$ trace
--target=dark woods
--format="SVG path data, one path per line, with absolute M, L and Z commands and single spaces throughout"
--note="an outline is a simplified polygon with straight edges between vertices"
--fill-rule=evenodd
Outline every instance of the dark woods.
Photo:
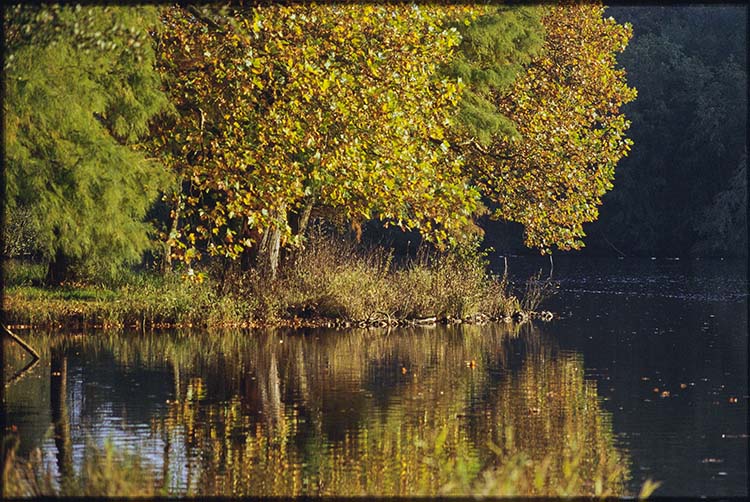
M 615 180 L 615 189 L 605 197 L 599 220 L 590 226 L 588 244 L 607 254 L 616 254 L 606 239 L 627 254 L 667 256 L 747 256 L 747 9 L 737 6 L 675 6 L 615 7 L 606 10 L 620 22 L 630 22 L 634 29 L 633 39 L 619 59 L 628 72 L 628 82 L 638 89 L 639 98 L 624 108 L 632 123 L 630 134 L 634 142 L 632 153 L 619 164 Z

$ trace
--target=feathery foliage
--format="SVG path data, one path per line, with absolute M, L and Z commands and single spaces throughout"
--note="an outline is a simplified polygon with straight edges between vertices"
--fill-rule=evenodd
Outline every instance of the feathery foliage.
M 460 104 L 458 130 L 464 135 L 486 147 L 496 135 L 517 136 L 518 132 L 512 121 L 497 108 L 496 97 L 508 92 L 515 79 L 541 50 L 544 39 L 544 29 L 541 22 L 542 9 L 537 6 L 495 6 L 473 20 L 465 19 L 457 24 L 462 40 L 455 57 L 445 70 L 447 74 L 465 83 Z
M 72 264 L 99 271 L 111 271 L 124 263 L 138 261 L 149 244 L 149 226 L 142 220 L 167 177 L 161 166 L 147 159 L 145 153 L 137 148 L 137 140 L 146 132 L 149 119 L 169 105 L 160 88 L 160 79 L 153 67 L 154 54 L 148 31 L 158 20 L 156 8 L 59 6 L 54 4 L 40 6 L 14 6 L 6 10 L 4 22 L 6 98 L 4 104 L 7 165 L 7 208 L 10 213 L 21 210 L 29 215 L 27 224 L 34 227 L 37 251 L 50 265 L 49 279 L 56 283 L 68 277 Z

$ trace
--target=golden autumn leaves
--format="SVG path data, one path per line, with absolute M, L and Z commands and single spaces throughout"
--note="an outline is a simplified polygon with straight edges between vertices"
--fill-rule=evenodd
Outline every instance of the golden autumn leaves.
M 625 49 L 631 34 L 630 28 L 616 24 L 612 18 L 603 19 L 603 7 L 594 4 L 568 4 L 550 7 L 543 20 L 546 31 L 544 51 L 515 82 L 512 91 L 499 99 L 499 109 L 515 122 L 521 138 L 499 138 L 493 147 L 498 157 L 476 156 L 472 159 L 477 166 L 478 181 L 489 198 L 496 202 L 496 217 L 524 224 L 526 245 L 544 250 L 580 248 L 584 234 L 582 223 L 596 220 L 602 195 L 612 188 L 615 164 L 629 151 L 631 141 L 624 136 L 629 124 L 620 112 L 620 106 L 634 99 L 637 92 L 626 85 L 624 71 L 616 68 L 615 55 Z
M 544 249 L 579 247 L 583 222 L 594 220 L 601 195 L 611 187 L 614 165 L 627 152 L 626 123 L 618 107 L 634 97 L 613 57 L 626 45 L 630 30 L 602 18 L 602 8 L 595 5 L 549 7 L 544 17 L 545 50 L 518 75 L 510 95 L 496 96 L 498 109 L 514 121 L 521 138 L 496 137 L 486 152 L 461 148 L 456 136 L 457 108 L 466 84 L 441 72 L 460 50 L 461 36 L 452 26 L 458 19 L 471 24 L 485 12 L 488 7 L 424 5 L 320 5 L 304 3 L 233 10 L 173 7 L 165 10 L 157 39 L 158 61 L 175 113 L 154 128 L 153 147 L 181 182 L 173 194 L 172 208 L 185 207 L 173 239 L 175 254 L 189 260 L 205 252 L 236 258 L 268 232 L 278 232 L 284 242 L 299 239 L 290 218 L 313 206 L 330 210 L 356 225 L 373 218 L 418 231 L 440 244 L 463 240 L 470 232 L 483 197 L 501 218 L 522 223 L 527 230 L 527 244 Z

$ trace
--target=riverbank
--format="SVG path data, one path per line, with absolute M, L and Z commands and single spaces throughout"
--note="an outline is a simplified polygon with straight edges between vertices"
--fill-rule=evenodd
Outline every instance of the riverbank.
M 42 287 L 43 269 L 40 265 L 8 261 L 4 305 L 6 322 L 13 327 L 135 328 L 205 327 L 354 327 L 470 322 L 523 322 L 535 316 L 548 321 L 552 314 L 537 311 L 545 296 L 551 293 L 551 284 L 532 278 L 523 288 L 516 288 L 505 278 L 490 274 L 484 256 L 477 250 L 440 254 L 419 253 L 417 257 L 395 264 L 392 251 L 379 247 L 364 251 L 347 240 L 316 238 L 309 241 L 305 249 L 287 259 L 281 275 L 275 280 L 266 280 L 255 271 L 218 274 L 208 268 L 203 272 L 157 274 L 145 272 L 133 273 L 109 283 L 80 282 L 52 288 Z

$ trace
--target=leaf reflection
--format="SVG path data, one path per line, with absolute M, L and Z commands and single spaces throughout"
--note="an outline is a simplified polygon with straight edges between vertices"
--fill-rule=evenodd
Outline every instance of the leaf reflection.
M 184 488 L 186 494 L 279 495 L 460 495 L 465 494 L 508 495 L 623 495 L 628 472 L 624 455 L 613 446 L 611 419 L 600 407 L 595 383 L 584 379 L 583 363 L 578 355 L 559 352 L 533 328 L 519 334 L 496 328 L 465 327 L 458 329 L 405 331 L 390 335 L 364 331 L 324 334 L 317 340 L 307 336 L 289 336 L 279 345 L 277 333 L 257 334 L 250 338 L 236 336 L 202 351 L 183 346 L 175 352 L 183 375 L 202 371 L 202 377 L 192 382 L 155 428 L 173 443 L 183 442 L 191 458 Z M 188 398 L 192 384 L 208 387 L 206 402 Z M 466 360 L 475 360 L 477 369 L 467 368 Z
M 535 496 L 596 495 L 624 496 L 630 470 L 626 455 L 614 445 L 611 416 L 601 408 L 595 382 L 585 379 L 581 355 L 559 350 L 554 341 L 527 323 L 521 328 L 502 325 L 443 327 L 386 332 L 373 330 L 288 332 L 117 334 L 55 339 L 55 353 L 80 353 L 84 361 L 113 358 L 124 383 L 126 373 L 152 371 L 172 382 L 172 395 L 163 409 L 164 400 L 150 404 L 151 435 L 164 445 L 159 459 L 151 456 L 157 492 L 174 495 L 271 496 L 320 495 L 356 496 L 515 495 Z M 144 400 L 143 396 L 128 390 L 121 399 Z M 90 435 L 105 434 L 91 425 Z

